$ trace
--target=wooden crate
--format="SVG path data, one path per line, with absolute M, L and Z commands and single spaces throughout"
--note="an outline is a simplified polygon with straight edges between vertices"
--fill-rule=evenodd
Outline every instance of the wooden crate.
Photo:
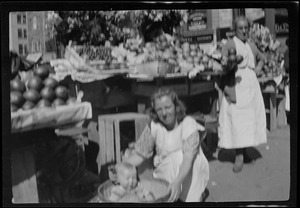
M 149 116 L 144 114 L 134 113 L 128 112 L 130 113 L 121 113 L 105 115 L 101 115 L 98 117 L 99 139 L 99 147 L 100 151 L 97 159 L 98 167 L 99 174 L 102 166 L 109 163 L 116 162 L 121 162 L 121 152 L 120 129 L 120 123 L 126 121 L 134 121 L 135 125 L 135 139 L 137 140 L 140 136 L 143 130 L 149 121 Z

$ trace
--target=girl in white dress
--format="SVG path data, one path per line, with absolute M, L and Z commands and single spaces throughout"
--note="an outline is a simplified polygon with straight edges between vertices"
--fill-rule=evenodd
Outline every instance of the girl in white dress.
M 150 124 L 146 126 L 141 136 L 135 145 L 135 153 L 125 160 L 138 167 L 146 158 L 150 158 L 155 153 L 153 162 L 154 168 L 153 177 L 165 180 L 169 182 L 169 189 L 170 195 L 169 202 L 179 201 L 186 202 L 200 202 L 202 194 L 206 188 L 209 178 L 209 167 L 208 162 L 201 148 L 200 144 L 199 131 L 205 132 L 205 128 L 199 124 L 191 117 L 185 115 L 185 108 L 175 92 L 169 89 L 160 89 L 151 97 L 152 106 L 150 113 L 151 120 Z

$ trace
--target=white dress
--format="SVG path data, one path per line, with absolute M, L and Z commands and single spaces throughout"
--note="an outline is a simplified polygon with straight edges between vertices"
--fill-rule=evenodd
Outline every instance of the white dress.
M 155 169 L 153 173 L 154 178 L 164 179 L 170 183 L 176 178 L 179 172 L 183 157 L 183 151 L 191 151 L 194 149 L 198 149 L 195 161 L 189 174 L 186 178 L 182 185 L 182 192 L 179 199 L 186 202 L 198 202 L 201 200 L 201 196 L 207 185 L 209 178 L 209 164 L 201 148 L 200 143 L 198 130 L 203 131 L 204 127 L 200 125 L 190 116 L 186 116 L 174 129 L 170 131 L 166 130 L 164 126 L 159 123 L 150 122 L 150 129 L 148 125 L 135 145 L 137 153 L 147 158 L 151 157 L 155 148 L 154 165 Z
M 218 146 L 225 149 L 249 147 L 258 145 L 267 142 L 266 129 L 266 115 L 264 103 L 261 91 L 255 72 L 253 71 L 254 67 L 254 57 L 249 44 L 243 42 L 234 36 L 234 40 L 236 47 L 237 54 L 243 55 L 244 61 L 238 65 L 238 69 L 235 75 L 241 81 L 236 83 L 235 89 L 236 91 L 236 103 L 229 103 L 223 95 L 220 111 L 219 120 L 219 127 L 218 131 L 219 141 Z

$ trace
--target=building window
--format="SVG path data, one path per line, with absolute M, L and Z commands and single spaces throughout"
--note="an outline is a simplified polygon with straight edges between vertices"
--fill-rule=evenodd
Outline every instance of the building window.
M 17 23 L 20 24 L 21 24 L 21 15 L 19 13 L 17 16 Z
M 40 51 L 38 49 L 38 42 L 35 42 L 35 52 L 36 52 Z
M 41 43 L 42 42 L 38 41 L 36 43 L 36 52 L 41 52 Z
M 18 29 L 18 38 L 22 38 L 22 29 Z
M 24 45 L 24 53 L 27 54 L 28 54 L 28 50 L 27 45 Z
M 32 46 L 31 44 L 32 49 L 32 53 L 36 53 L 41 51 L 41 42 L 39 41 L 32 41 Z
M 35 15 L 33 18 L 33 30 L 36 30 L 37 28 L 37 19 Z
M 23 45 L 21 44 L 19 44 L 19 54 L 22 55 L 23 53 Z
M 24 14 L 23 17 L 23 24 L 26 24 L 26 14 Z
M 34 45 L 35 47 L 34 41 L 32 41 L 31 47 L 31 51 L 33 54 L 35 50 Z
M 27 30 L 25 28 L 23 31 L 23 37 L 26 38 L 27 38 Z

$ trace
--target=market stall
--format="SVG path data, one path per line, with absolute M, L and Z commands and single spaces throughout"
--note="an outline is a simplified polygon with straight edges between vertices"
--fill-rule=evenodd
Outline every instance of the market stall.
M 36 158 L 34 156 L 35 149 L 34 148 L 37 143 L 45 137 L 50 140 L 56 138 L 55 129 L 62 128 L 66 125 L 68 125 L 83 121 L 87 119 L 91 118 L 91 107 L 89 103 L 80 103 L 73 106 L 63 106 L 56 109 L 37 109 L 13 113 L 11 119 L 11 130 L 12 134 L 11 137 L 13 145 L 12 152 L 12 181 L 13 199 L 15 203 L 35 203 L 39 202 L 37 182 L 37 173 L 35 163 Z
M 280 52 L 278 48 L 280 43 L 270 31 L 268 28 L 256 23 L 257 24 L 253 24 L 250 30 L 250 34 L 251 40 L 253 40 L 260 52 L 264 54 L 265 59 L 264 64 L 262 71 L 256 72 L 261 87 L 262 93 L 264 97 L 266 109 L 266 113 L 269 115 L 267 119 L 269 128 L 270 131 L 274 131 L 277 127 L 287 125 L 286 112 L 286 105 L 289 105 L 289 100 L 285 100 L 287 95 L 289 98 L 289 92 L 284 90 L 288 84 L 289 75 L 285 66 L 284 53 Z
M 91 104 L 87 102 L 81 102 L 80 97 L 71 97 L 68 89 L 55 79 L 54 73 L 49 65 L 36 65 L 30 70 L 21 72 L 18 67 L 16 75 L 10 82 L 11 130 L 11 139 L 12 183 L 13 203 L 35 203 L 49 201 L 50 195 L 46 196 L 41 184 L 45 183 L 42 178 L 47 174 L 51 175 L 51 168 L 57 174 L 56 167 L 68 164 L 62 160 L 58 165 L 57 161 L 53 164 L 51 160 L 61 154 L 61 147 L 65 148 L 74 147 L 75 149 L 64 155 L 73 154 L 76 148 L 80 152 L 84 151 L 82 143 L 84 139 L 83 134 L 87 132 L 81 125 L 87 119 L 92 118 L 92 111 Z M 81 159 L 80 166 L 85 163 L 81 153 L 77 159 Z M 65 166 L 63 169 L 70 171 L 72 168 Z M 73 174 L 65 172 L 67 177 Z M 65 133 L 71 128 L 70 133 Z M 46 145 L 50 148 L 43 149 Z M 68 162 L 72 162 L 72 157 Z
M 217 123 L 218 117 L 219 85 L 220 79 L 230 71 L 229 65 L 238 65 L 238 59 L 236 55 L 225 62 L 221 54 L 223 42 L 215 43 L 213 35 L 214 31 L 210 28 L 204 33 L 190 31 L 188 38 L 162 26 L 151 11 L 136 11 L 135 16 L 127 11 L 122 13 L 114 11 L 107 17 L 105 11 L 96 13 L 92 24 L 87 24 L 88 31 L 78 35 L 81 41 L 68 39 L 65 43 L 64 53 L 57 59 L 50 60 L 50 65 L 35 65 L 32 71 L 24 72 L 11 80 L 11 129 L 13 145 L 12 154 L 12 161 L 13 199 L 15 203 L 31 202 L 36 204 L 41 199 L 38 182 L 39 172 L 36 163 L 36 149 L 41 142 L 62 136 L 81 141 L 82 146 L 83 134 L 92 131 L 91 138 L 99 147 L 100 152 L 97 151 L 98 175 L 102 164 L 107 164 L 106 156 L 109 162 L 121 160 L 120 130 L 119 123 L 129 118 L 137 123 L 136 138 L 146 123 L 145 115 L 138 115 L 144 113 L 153 92 L 160 87 L 168 87 L 174 89 L 187 106 L 188 114 L 199 113 L 208 115 Z M 257 75 L 265 99 L 266 113 L 270 115 L 269 126 L 271 131 L 275 130 L 278 126 L 286 124 L 285 111 L 285 95 L 282 91 L 285 80 L 288 76 L 283 69 L 282 55 L 276 52 L 277 43 L 265 29 L 254 25 L 251 31 L 251 37 L 265 56 L 265 66 Z M 118 112 L 119 107 L 136 105 L 135 113 L 101 116 L 101 114 L 113 114 Z M 85 18 L 85 12 L 73 12 L 78 19 L 66 18 L 69 24 L 74 24 L 70 29 L 82 24 L 77 23 Z M 189 28 L 199 29 L 206 26 L 206 19 L 201 12 L 194 17 L 202 17 L 204 22 L 194 23 L 189 22 Z M 163 11 L 158 14 L 174 16 L 182 20 L 186 12 Z M 110 24 L 104 29 L 100 28 L 100 22 L 115 17 L 116 25 Z M 81 124 L 90 119 L 94 121 L 88 130 L 83 128 Z M 65 202 L 58 193 L 53 201 Z M 117 18 L 129 21 L 121 27 Z M 114 147 L 113 134 L 117 135 Z M 83 162 L 78 159 L 77 165 L 81 166 Z M 63 33 L 58 25 L 55 30 Z M 208 38 L 209 42 L 205 42 L 205 48 L 202 42 Z M 134 25 L 135 20 L 140 20 L 138 25 Z M 67 181 L 69 185 L 64 186 L 69 188 L 71 182 Z M 64 180 L 55 178 L 53 180 L 63 181 Z M 144 121 L 137 120 L 141 116 Z M 179 26 L 179 19 L 175 26 Z M 54 145 L 59 146 L 59 142 Z M 97 19 L 98 15 L 102 18 Z
M 219 81 L 219 78 L 226 72 L 200 72 L 197 76 L 191 79 L 187 75 L 181 74 L 170 74 L 163 77 L 153 77 L 128 75 L 128 77 L 131 81 L 131 85 L 132 93 L 137 97 L 138 111 L 142 113 L 145 111 L 146 106 L 148 106 L 152 93 L 160 87 L 168 87 L 173 89 L 177 92 L 178 96 L 186 102 L 193 101 L 198 102 L 198 107 L 200 107 L 201 103 L 207 102 L 205 100 L 201 99 L 201 95 L 210 93 L 209 97 L 213 100 L 209 104 L 211 108 L 208 113 L 215 117 L 217 112 L 217 103 L 218 97 L 216 94 L 215 84 Z M 194 111 L 193 106 L 189 106 L 191 114 Z

